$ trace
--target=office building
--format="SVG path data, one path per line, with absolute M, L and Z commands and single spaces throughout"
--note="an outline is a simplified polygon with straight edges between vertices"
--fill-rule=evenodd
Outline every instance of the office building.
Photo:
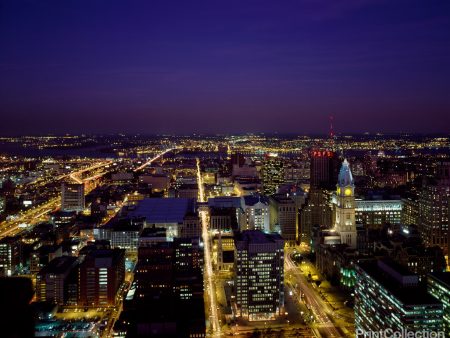
M 93 230 L 95 240 L 106 240 L 110 242 L 112 248 L 116 248 L 125 249 L 128 253 L 137 252 L 139 235 L 144 227 L 145 219 L 141 217 L 142 218 L 131 218 L 113 219 L 102 227 Z
M 360 262 L 356 267 L 355 306 L 355 330 L 361 337 L 372 332 L 377 332 L 388 329 L 394 332 L 440 332 L 442 328 L 443 307 L 442 303 L 427 293 L 426 289 L 420 286 L 418 276 L 413 274 L 403 267 L 392 261 L 386 259 L 382 260 Z
M 87 253 L 84 260 L 80 265 L 79 274 L 79 306 L 98 306 L 100 307 L 113 306 L 116 304 L 116 295 L 119 288 L 124 281 L 125 273 L 125 249 L 115 249 L 93 250 Z
M 85 206 L 84 184 L 75 184 L 63 183 L 61 190 L 61 207 L 62 211 L 73 211 L 80 212 L 84 210 Z
M 329 190 L 333 189 L 336 179 L 338 175 L 339 165 L 339 159 L 336 153 L 332 151 L 326 150 L 313 150 L 310 155 L 310 190 L 313 190 L 317 188 L 321 188 Z
M 299 226 L 299 241 L 308 245 L 311 244 L 312 237 L 312 232 L 315 227 L 321 227 L 330 228 L 333 224 L 332 196 L 330 190 L 314 188 L 308 194 L 305 205 L 300 209 Z
M 273 320 L 283 313 L 284 303 L 284 240 L 279 234 L 266 234 L 258 230 L 246 230 L 235 235 L 235 279 L 236 301 L 239 316 L 251 321 L 258 320 Z
M 187 198 L 192 199 L 197 202 L 198 197 L 198 193 L 199 193 L 197 184 L 181 184 L 177 189 L 176 193 L 176 197 L 181 198 Z
M 418 225 L 419 221 L 419 205 L 418 200 L 419 198 L 417 194 L 409 194 L 409 195 L 403 198 L 402 199 L 402 206 L 401 223 L 404 224 L 409 225 L 411 224 Z
M 39 301 L 46 301 L 56 303 L 60 305 L 69 304 L 76 304 L 77 298 L 77 268 L 78 262 L 76 257 L 66 256 L 62 256 L 54 259 L 39 271 L 36 277 L 36 296 Z
M 427 285 L 428 293 L 430 294 L 443 304 L 443 324 L 442 328 L 445 333 L 446 337 L 450 336 L 450 272 L 435 272 L 428 275 Z
M 266 195 L 271 195 L 276 193 L 280 185 L 284 184 L 284 176 L 283 161 L 279 157 L 267 155 L 265 159 L 261 170 L 261 174 L 263 189 L 263 193 Z
M 21 249 L 22 247 L 20 237 L 5 237 L 0 240 L 0 277 L 9 276 L 13 275 L 15 273 L 21 262 Z
M 426 245 L 431 246 L 437 245 L 443 249 L 446 254 L 448 253 L 448 245 L 450 244 L 448 240 L 449 235 L 448 230 L 449 226 L 450 182 L 450 162 L 440 162 L 438 166 L 436 177 L 432 180 L 428 181 L 423 188 L 419 196 L 419 228 L 424 241 Z
M 358 200 L 356 202 L 355 214 L 356 222 L 362 224 L 368 228 L 380 228 L 386 224 L 400 224 L 402 217 L 402 200 L 380 200 L 376 199 L 372 200 Z
M 144 232 L 146 239 L 138 249 L 138 262 L 136 266 L 134 282 L 124 304 L 124 311 L 121 316 L 128 325 L 125 329 L 131 337 L 137 336 L 146 337 L 150 336 L 179 337 L 205 337 L 205 319 L 202 268 L 203 270 L 203 249 L 198 239 L 181 239 L 177 238 L 172 241 L 162 241 L 162 229 L 156 229 L 146 228 Z
M 179 233 L 184 224 L 186 216 L 191 214 L 196 213 L 194 200 L 187 198 L 145 198 L 134 205 L 122 208 L 121 214 L 125 217 L 132 219 L 144 219 L 144 227 L 161 227 L 167 229 L 167 237 L 171 239 L 179 237 Z
M 271 231 L 275 231 L 280 233 L 283 238 L 287 243 L 294 244 L 296 243 L 298 236 L 298 212 L 297 205 L 291 197 L 284 195 L 277 194 L 270 196 L 270 205 Z
M 197 213 L 190 213 L 192 214 L 187 214 L 184 218 L 183 223 L 179 228 L 179 238 L 200 238 L 202 235 L 202 227 L 200 219 Z
M 270 232 L 270 204 L 269 200 L 266 196 L 257 194 L 259 195 L 244 196 L 245 208 L 246 230 L 260 230 L 264 232 Z
M 210 229 L 214 231 L 229 232 L 239 230 L 239 225 L 237 217 L 238 217 L 236 209 L 231 207 L 227 208 L 216 208 L 212 207 L 214 208 L 210 208 Z

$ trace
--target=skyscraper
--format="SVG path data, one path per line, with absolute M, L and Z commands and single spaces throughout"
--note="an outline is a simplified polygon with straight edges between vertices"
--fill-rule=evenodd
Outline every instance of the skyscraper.
M 79 212 L 84 210 L 85 204 L 84 188 L 84 184 L 73 184 L 63 183 L 61 190 L 61 207 L 63 211 L 75 211 Z
M 261 171 L 262 175 L 263 190 L 264 194 L 268 195 L 275 194 L 282 183 L 284 183 L 284 175 L 283 162 L 280 158 L 273 156 L 267 156 L 264 161 L 264 163 Z
M 312 150 L 310 157 L 311 161 L 310 168 L 310 184 L 311 190 L 316 188 L 333 189 L 333 186 L 335 183 L 338 172 L 339 165 L 339 161 L 338 156 L 334 152 L 327 150 Z
M 276 234 L 266 234 L 258 230 L 248 230 L 236 234 L 235 241 L 235 270 L 236 274 L 235 279 L 236 299 L 238 310 L 238 315 L 250 320 L 272 320 L 281 314 L 284 306 L 284 241 L 280 235 Z
M 311 233 L 314 226 L 322 226 L 329 227 L 333 226 L 332 218 L 331 197 L 331 191 L 334 190 L 336 180 L 338 176 L 339 160 L 338 156 L 334 152 L 327 150 L 313 150 L 310 154 L 310 187 L 306 204 L 301 211 L 299 232 L 300 236 L 300 241 L 309 245 L 311 241 Z
M 442 248 L 445 253 L 448 253 L 448 247 L 449 243 L 448 238 L 449 234 L 448 230 L 449 226 L 450 182 L 450 161 L 443 161 L 438 164 L 437 173 L 435 179 L 426 183 L 419 196 L 419 227 L 423 239 L 426 245 L 431 246 L 437 245 Z

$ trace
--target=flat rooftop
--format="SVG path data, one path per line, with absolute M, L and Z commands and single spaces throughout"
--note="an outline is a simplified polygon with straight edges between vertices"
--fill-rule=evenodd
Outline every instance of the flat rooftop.
M 135 209 L 128 212 L 128 217 L 145 217 L 147 223 L 182 223 L 186 214 L 193 211 L 194 207 L 194 203 L 193 199 L 185 198 L 147 198 L 140 201 L 137 205 Z
M 235 234 L 235 241 L 243 241 L 247 242 L 251 244 L 256 244 L 273 243 L 277 241 L 283 241 L 283 239 L 280 235 L 276 233 L 272 233 L 268 234 L 263 232 L 259 230 L 244 230 L 246 231 L 239 232 Z
M 405 286 L 398 282 L 387 272 L 378 266 L 377 260 L 371 260 L 358 263 L 358 266 L 379 284 L 385 288 L 392 295 L 405 305 L 440 305 L 441 303 L 432 296 L 426 292 L 426 288 L 420 285 Z M 392 261 L 384 261 L 384 263 L 388 264 L 392 269 L 399 268 L 399 269 L 398 274 L 409 276 L 414 274 L 403 267 L 400 268 L 395 264 L 391 265 Z
M 66 272 L 69 269 L 74 265 L 77 259 L 77 257 L 67 256 L 62 256 L 54 259 L 49 262 L 46 266 L 41 269 L 40 274 L 45 274 L 49 273 L 58 274 Z
M 436 279 L 437 280 L 443 284 L 446 285 L 447 288 L 450 288 L 450 272 L 434 272 L 430 274 L 432 278 Z

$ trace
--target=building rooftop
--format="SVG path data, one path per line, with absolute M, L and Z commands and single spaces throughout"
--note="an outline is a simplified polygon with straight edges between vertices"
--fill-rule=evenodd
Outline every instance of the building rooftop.
M 140 235 L 141 238 L 145 238 L 162 237 L 166 238 L 166 230 L 165 228 L 155 227 L 151 227 L 147 228 L 144 228 Z
M 267 205 L 269 204 L 269 200 L 267 196 L 261 195 L 247 195 L 249 196 L 244 196 L 245 205 L 248 206 L 252 206 L 260 202 Z
M 72 268 L 77 260 L 77 257 L 69 256 L 62 256 L 56 258 L 49 262 L 46 266 L 41 269 L 39 273 L 42 274 L 46 274 L 50 273 L 55 274 L 59 274 L 63 273 Z
M 208 206 L 210 207 L 214 207 L 225 208 L 225 207 L 242 208 L 243 206 L 243 202 L 241 197 L 217 197 L 213 198 L 209 198 L 208 201 Z
M 235 242 L 238 241 L 242 241 L 247 242 L 251 244 L 255 244 L 274 243 L 277 241 L 283 241 L 283 239 L 280 234 L 274 233 L 268 234 L 263 232 L 259 230 L 244 230 L 246 231 L 239 232 L 235 234 Z
M 145 217 L 147 223 L 182 223 L 185 215 L 188 213 L 193 211 L 194 207 L 194 203 L 193 199 L 183 198 L 146 198 L 139 202 L 135 209 L 128 212 L 128 217 Z
M 280 204 L 291 204 L 296 202 L 287 194 L 275 194 L 270 196 L 273 200 Z
M 431 278 L 435 279 L 442 283 L 442 284 L 446 285 L 447 288 L 450 288 L 450 272 L 435 272 L 430 274 Z
M 417 280 L 418 276 L 414 274 L 402 266 L 390 260 L 382 259 L 384 260 L 377 260 L 365 261 L 358 263 L 359 268 L 365 272 L 379 284 L 383 286 L 386 290 L 402 303 L 405 305 L 438 305 L 441 303 L 430 295 L 427 292 L 425 288 L 414 282 Z M 400 276 L 406 278 L 411 278 L 412 284 L 410 285 L 406 285 L 396 280 Z

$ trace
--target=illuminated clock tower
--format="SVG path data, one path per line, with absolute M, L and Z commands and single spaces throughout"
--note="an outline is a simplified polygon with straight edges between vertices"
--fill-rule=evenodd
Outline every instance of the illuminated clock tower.
M 335 229 L 340 235 L 342 244 L 346 244 L 355 249 L 357 245 L 357 235 L 355 217 L 355 211 L 354 180 L 347 160 L 345 159 L 341 167 L 338 178 L 337 191 L 336 220 Z

